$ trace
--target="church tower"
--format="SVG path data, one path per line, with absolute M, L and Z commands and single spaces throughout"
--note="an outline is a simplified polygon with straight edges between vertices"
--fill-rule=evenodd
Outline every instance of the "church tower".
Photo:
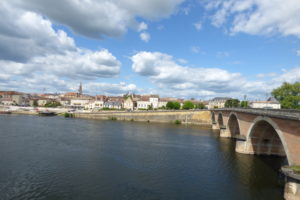
M 78 92 L 79 96 L 82 96 L 83 91 L 82 86 L 82 85 L 81 81 L 79 87 Z

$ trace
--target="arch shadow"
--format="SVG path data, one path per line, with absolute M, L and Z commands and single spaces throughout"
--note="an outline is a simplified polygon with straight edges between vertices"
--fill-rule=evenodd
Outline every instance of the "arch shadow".
M 253 122 L 248 131 L 247 136 L 247 141 L 250 142 L 251 146 L 251 150 L 253 154 L 262 155 L 267 155 L 286 156 L 289 164 L 292 164 L 289 151 L 283 134 L 282 132 L 274 121 L 268 117 L 266 117 L 258 116 Z

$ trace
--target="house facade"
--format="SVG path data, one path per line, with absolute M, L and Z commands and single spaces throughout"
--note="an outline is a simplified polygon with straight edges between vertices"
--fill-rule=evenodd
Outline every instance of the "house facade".
M 271 109 L 281 109 L 281 104 L 273 97 L 271 97 L 266 100 L 268 101 L 256 101 L 250 102 L 249 106 L 252 108 L 256 108 Z
M 225 107 L 225 103 L 226 101 L 231 99 L 232 98 L 224 97 L 217 97 L 209 101 L 208 105 L 208 109 L 219 108 L 223 108 Z

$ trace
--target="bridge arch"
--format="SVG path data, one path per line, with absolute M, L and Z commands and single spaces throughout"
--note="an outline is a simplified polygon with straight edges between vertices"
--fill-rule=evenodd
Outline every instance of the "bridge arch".
M 251 149 L 252 153 L 260 155 L 271 155 L 286 156 L 289 164 L 291 164 L 291 159 L 287 145 L 284 136 L 282 132 L 274 121 L 268 117 L 266 117 L 258 116 L 253 122 L 248 131 L 247 136 L 247 141 L 251 143 L 252 148 Z
M 233 137 L 237 135 L 240 135 L 240 123 L 238 117 L 236 113 L 230 113 L 229 115 L 229 119 L 227 124 L 227 128 L 231 137 Z
M 223 117 L 222 113 L 219 113 L 218 116 L 218 123 L 219 127 L 224 126 Z

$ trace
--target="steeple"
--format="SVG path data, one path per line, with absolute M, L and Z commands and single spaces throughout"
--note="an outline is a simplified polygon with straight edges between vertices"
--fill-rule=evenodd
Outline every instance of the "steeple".
M 81 81 L 79 87 L 78 92 L 81 97 L 83 91 L 82 86 L 82 85 Z

